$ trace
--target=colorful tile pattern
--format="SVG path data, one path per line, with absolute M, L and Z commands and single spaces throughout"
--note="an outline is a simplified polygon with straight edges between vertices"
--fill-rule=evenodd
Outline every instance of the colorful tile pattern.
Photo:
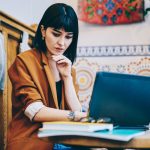
M 120 24 L 124 24 L 128 23 L 139 22 L 144 20 L 144 0 L 78 0 L 78 15 L 80 20 L 90 23 L 105 25 Z

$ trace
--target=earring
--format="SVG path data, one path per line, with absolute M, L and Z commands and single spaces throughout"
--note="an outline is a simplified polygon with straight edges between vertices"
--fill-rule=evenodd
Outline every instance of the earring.
M 44 29 L 44 25 L 41 25 L 41 29 Z
M 46 37 L 42 36 L 42 40 L 46 39 L 44 38 Z
M 42 24 L 41 27 L 41 35 L 43 30 L 44 30 L 44 26 Z M 45 38 L 42 34 L 42 40 L 46 39 Z

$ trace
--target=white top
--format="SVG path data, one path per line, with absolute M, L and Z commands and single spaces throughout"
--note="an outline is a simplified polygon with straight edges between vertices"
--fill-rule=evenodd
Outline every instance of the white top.
M 37 101 L 39 102 L 34 102 L 29 105 L 24 112 L 25 115 L 32 121 L 36 114 L 44 107 L 45 107 L 42 102 Z

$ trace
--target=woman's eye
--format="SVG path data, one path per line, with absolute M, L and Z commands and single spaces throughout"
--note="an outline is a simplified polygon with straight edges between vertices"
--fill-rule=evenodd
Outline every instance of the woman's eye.
M 72 36 L 66 36 L 66 39 L 72 39 L 74 37 Z
M 51 33 L 56 37 L 59 37 L 61 35 L 58 33 L 53 33 L 55 32 Z

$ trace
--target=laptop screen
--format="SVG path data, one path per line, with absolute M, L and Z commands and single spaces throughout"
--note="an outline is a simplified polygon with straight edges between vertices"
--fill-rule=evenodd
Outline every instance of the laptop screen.
M 112 122 L 116 125 L 127 126 L 135 126 L 148 125 L 150 121 L 150 77 L 137 75 L 125 74 L 116 73 L 108 72 L 97 72 L 96 77 L 93 89 L 91 100 L 89 106 L 89 113 L 90 117 L 92 117 L 96 119 L 101 118 L 110 118 Z

